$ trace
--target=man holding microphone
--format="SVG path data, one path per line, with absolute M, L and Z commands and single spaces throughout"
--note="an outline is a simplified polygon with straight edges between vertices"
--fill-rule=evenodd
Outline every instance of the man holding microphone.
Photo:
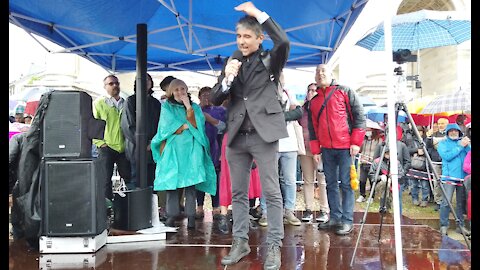
M 280 249 L 284 235 L 283 220 L 283 206 L 278 175 L 278 165 L 276 156 L 278 151 L 278 140 L 288 136 L 282 108 L 278 100 L 277 84 L 271 80 L 271 74 L 278 78 L 288 58 L 290 48 L 290 44 L 285 32 L 269 15 L 259 10 L 250 2 L 246 2 L 234 8 L 247 14 L 238 21 L 236 27 L 236 40 L 238 49 L 230 59 L 219 77 L 216 85 L 212 88 L 211 99 L 215 105 L 220 105 L 226 98 L 231 97 L 228 108 L 227 127 L 228 138 L 226 153 L 232 179 L 233 244 L 229 254 L 222 259 L 222 264 L 227 265 L 234 264 L 251 252 L 248 244 L 249 218 L 249 205 L 248 194 L 251 165 L 254 159 L 259 169 L 262 191 L 266 199 L 268 217 L 267 254 L 263 269 L 279 269 L 281 264 L 281 256 Z M 261 45 L 264 39 L 263 29 L 267 32 L 274 44 L 271 50 L 265 51 Z

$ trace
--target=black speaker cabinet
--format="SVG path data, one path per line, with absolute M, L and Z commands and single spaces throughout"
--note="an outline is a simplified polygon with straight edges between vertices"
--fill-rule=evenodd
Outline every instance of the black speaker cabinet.
M 53 91 L 43 120 L 43 156 L 49 158 L 55 157 L 60 158 L 66 157 L 79 158 L 91 158 L 92 142 L 88 135 L 88 127 L 90 119 L 93 119 L 92 104 L 92 97 L 84 91 Z
M 123 198 L 119 193 L 114 193 L 114 199 L 113 203 L 114 213 L 114 222 L 113 227 L 117 229 L 129 231 L 135 231 L 152 227 L 152 187 L 138 189 L 125 191 Z
M 43 176 L 42 202 L 43 216 L 43 235 L 50 236 L 74 236 L 97 235 L 103 232 L 107 227 L 107 218 L 105 196 L 105 180 L 106 176 L 105 169 L 97 164 L 96 159 L 85 160 L 45 161 L 45 166 Z

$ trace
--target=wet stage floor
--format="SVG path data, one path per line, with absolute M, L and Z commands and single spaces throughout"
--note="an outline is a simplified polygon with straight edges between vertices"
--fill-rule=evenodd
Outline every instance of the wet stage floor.
M 186 219 L 176 222 L 180 227 L 177 233 L 167 233 L 166 240 L 105 245 L 95 253 L 87 254 L 54 254 L 54 262 L 45 264 L 45 258 L 51 254 L 41 254 L 37 251 L 30 250 L 24 241 L 9 241 L 9 269 L 25 270 L 34 269 L 106 269 L 133 270 L 158 269 L 162 270 L 179 269 L 197 269 L 201 270 L 216 269 L 261 269 L 266 253 L 265 241 L 268 228 L 259 226 L 251 229 L 249 235 L 250 239 L 251 253 L 233 266 L 224 267 L 219 261 L 229 252 L 232 239 L 231 234 L 225 235 L 220 234 L 213 223 L 197 221 L 196 230 L 186 230 Z M 285 225 L 285 235 L 282 249 L 282 269 L 316 269 L 396 269 L 393 216 L 388 213 L 384 216 L 380 240 L 378 241 L 381 217 L 379 213 L 368 213 L 367 218 L 362 230 L 353 266 L 350 265 L 361 226 L 360 222 L 364 214 L 356 211 L 354 219 L 354 231 L 347 236 L 338 236 L 332 231 L 317 230 L 317 223 L 304 223 L 300 226 Z M 442 237 L 439 231 L 425 225 L 415 225 L 411 219 L 402 216 L 403 269 L 447 269 L 447 266 L 458 266 L 451 269 L 471 269 L 471 252 L 465 244 L 448 237 Z M 297 216 L 301 216 L 300 211 Z

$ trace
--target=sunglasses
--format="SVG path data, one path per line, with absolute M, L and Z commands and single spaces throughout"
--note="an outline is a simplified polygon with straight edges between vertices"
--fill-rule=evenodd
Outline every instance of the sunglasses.
M 111 82 L 104 84 L 107 85 L 108 84 L 110 86 L 116 85 L 120 85 L 120 83 L 118 82 Z

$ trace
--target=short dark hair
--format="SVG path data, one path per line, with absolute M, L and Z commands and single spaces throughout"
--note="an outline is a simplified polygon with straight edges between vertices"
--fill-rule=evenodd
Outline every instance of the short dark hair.
M 117 79 L 118 81 L 118 77 L 112 74 L 110 74 L 106 76 L 103 80 L 104 83 L 106 79 L 110 77 L 113 78 Z
M 166 92 L 168 88 L 168 87 L 173 80 L 177 78 L 174 77 L 169 75 L 170 76 L 165 77 L 160 83 L 160 88 L 164 91 Z
M 152 94 L 153 92 L 152 87 L 153 89 L 153 80 L 150 74 L 146 73 L 147 80 L 151 81 L 151 88 L 149 90 L 148 94 Z M 137 77 L 136 75 L 134 82 L 134 86 L 133 87 L 135 93 L 136 91 L 136 82 Z
M 202 94 L 203 93 L 207 91 L 211 91 L 212 88 L 208 86 L 206 86 L 202 87 L 199 91 L 198 94 L 199 98 Z
M 237 23 L 236 26 L 236 30 L 240 27 L 244 27 L 244 28 L 252 30 L 257 36 L 259 36 L 263 33 L 263 29 L 262 26 L 255 17 L 247 15 L 246 15 L 240 19 Z

